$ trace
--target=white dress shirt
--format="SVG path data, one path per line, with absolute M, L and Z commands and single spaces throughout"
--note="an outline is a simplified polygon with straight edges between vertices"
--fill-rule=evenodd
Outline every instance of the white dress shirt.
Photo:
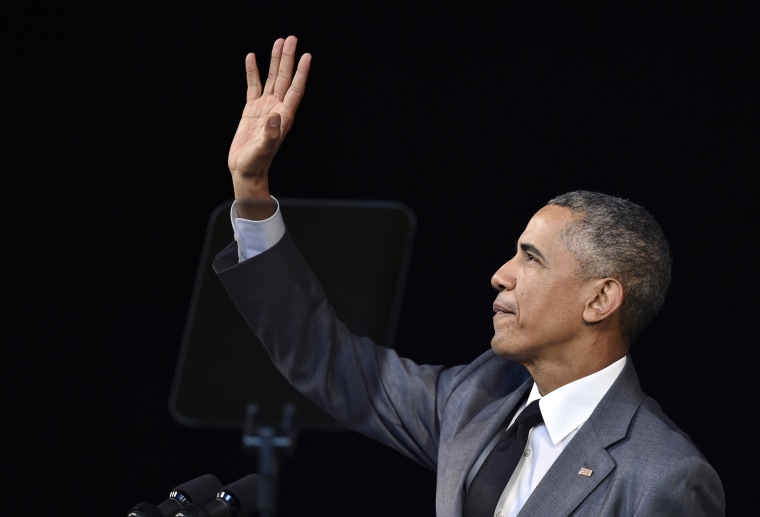
M 520 411 L 534 400 L 538 399 L 544 422 L 531 430 L 525 450 L 496 507 L 495 517 L 515 517 L 531 493 L 565 447 L 588 418 L 623 369 L 626 359 L 624 357 L 604 369 L 565 385 L 542 397 L 534 384 L 526 402 Z M 251 258 L 276 244 L 285 233 L 285 226 L 278 202 L 275 214 L 263 221 L 253 221 L 237 217 L 236 204 L 232 203 L 230 215 L 235 239 L 238 244 L 238 256 L 240 261 Z M 499 432 L 484 450 L 469 473 L 466 482 L 468 486 L 483 461 L 495 444 Z
M 544 423 L 533 428 L 529 435 L 525 450 L 496 507 L 495 517 L 515 517 L 529 496 L 551 466 L 593 411 L 623 369 L 627 358 L 623 357 L 606 368 L 563 386 L 542 397 L 534 384 L 524 405 L 515 415 L 510 424 L 514 423 L 517 415 L 531 402 L 538 399 Z M 485 449 L 469 473 L 466 482 L 468 486 L 485 458 L 493 447 L 502 430 L 500 430 Z
M 238 257 L 240 262 L 253 257 L 275 245 L 281 239 L 285 232 L 285 227 L 277 198 L 272 197 L 276 204 L 276 213 L 267 219 L 259 221 L 248 220 L 237 217 L 236 202 L 231 205 L 230 216 L 233 228 L 234 238 L 238 245 Z

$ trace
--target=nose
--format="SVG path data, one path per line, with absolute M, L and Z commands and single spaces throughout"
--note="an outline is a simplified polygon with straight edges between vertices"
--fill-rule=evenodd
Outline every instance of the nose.
M 512 263 L 512 259 L 502 265 L 491 277 L 491 284 L 493 288 L 499 291 L 514 289 L 516 279 L 511 267 Z

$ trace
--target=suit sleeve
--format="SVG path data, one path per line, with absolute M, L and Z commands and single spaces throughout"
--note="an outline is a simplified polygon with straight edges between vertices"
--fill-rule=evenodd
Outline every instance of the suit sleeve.
M 716 471 L 698 454 L 685 454 L 665 468 L 659 469 L 659 475 L 653 479 L 645 491 L 635 515 L 644 517 L 655 516 L 686 515 L 697 517 L 725 517 L 725 496 L 721 481 Z
M 436 465 L 439 434 L 438 401 L 442 387 L 450 382 L 443 379 L 455 377 L 457 369 L 452 369 L 443 377 L 444 367 L 418 364 L 400 357 L 393 349 L 377 345 L 367 338 L 353 335 L 336 316 L 318 280 L 305 262 L 290 235 L 286 234 L 273 248 L 239 264 L 234 242 L 217 256 L 212 266 L 248 325 L 263 344 L 276 367 L 293 386 L 348 428 L 362 433 L 393 447 L 424 466 L 434 469 Z

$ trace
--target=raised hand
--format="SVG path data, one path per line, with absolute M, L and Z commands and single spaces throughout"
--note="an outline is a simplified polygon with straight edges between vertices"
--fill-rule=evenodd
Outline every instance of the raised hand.
M 295 115 L 304 94 L 311 62 L 311 55 L 307 53 L 301 56 L 295 71 L 297 38 L 292 35 L 286 38 L 280 38 L 275 41 L 272 50 L 269 71 L 263 89 L 255 54 L 250 52 L 245 59 L 247 82 L 247 98 L 243 113 L 231 145 L 228 157 L 228 167 L 232 176 L 235 199 L 239 201 L 254 200 L 270 201 L 268 178 L 269 169 L 276 153 L 293 124 Z

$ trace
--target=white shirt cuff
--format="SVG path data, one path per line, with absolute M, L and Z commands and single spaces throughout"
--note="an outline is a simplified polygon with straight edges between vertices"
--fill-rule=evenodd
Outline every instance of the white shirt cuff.
M 250 220 L 237 217 L 236 202 L 231 205 L 230 214 L 235 240 L 238 245 L 238 257 L 240 262 L 253 257 L 272 247 L 281 239 L 285 232 L 285 227 L 278 201 L 272 196 L 276 204 L 276 211 L 272 216 L 264 220 L 258 221 Z

